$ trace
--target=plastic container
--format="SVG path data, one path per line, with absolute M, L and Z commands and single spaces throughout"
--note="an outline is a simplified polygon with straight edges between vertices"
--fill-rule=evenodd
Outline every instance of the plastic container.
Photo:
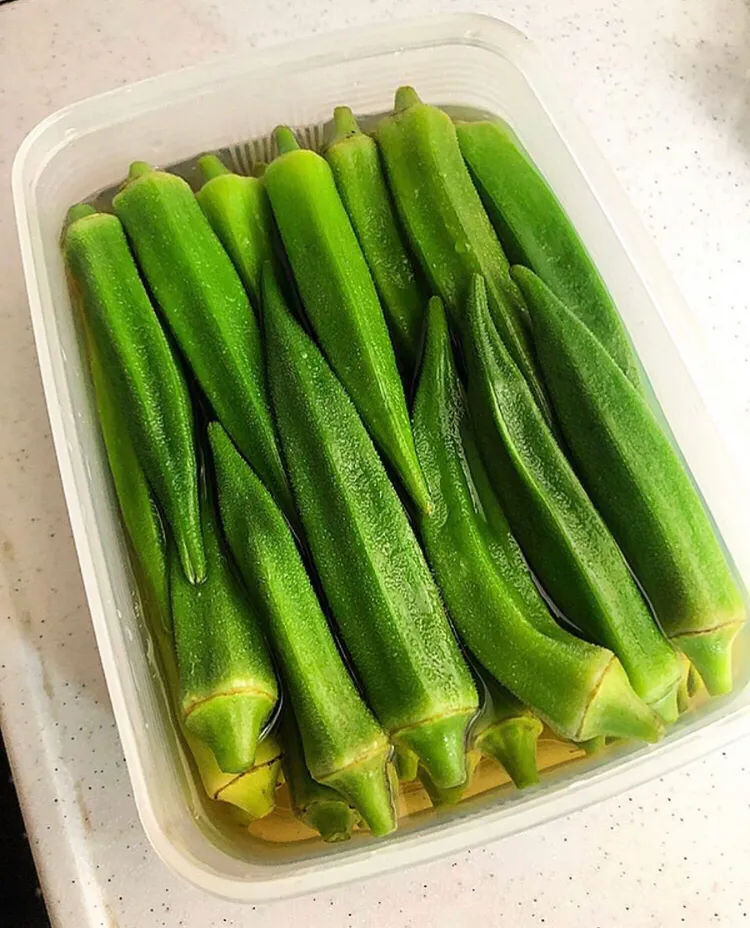
M 60 230 L 68 205 L 119 182 L 133 158 L 164 165 L 182 163 L 199 153 L 267 134 L 279 121 L 298 127 L 328 120 L 335 104 L 346 103 L 362 114 L 388 111 L 396 86 L 411 82 L 426 100 L 450 106 L 468 106 L 507 118 L 558 194 L 588 246 L 616 300 L 668 420 L 746 582 L 750 574 L 749 504 L 739 462 L 715 422 L 725 400 L 684 304 L 602 159 L 564 102 L 530 43 L 512 27 L 486 17 L 460 15 L 372 27 L 313 39 L 173 73 L 78 103 L 46 119 L 24 140 L 13 167 L 13 190 L 35 337 L 62 479 L 99 649 L 141 819 L 155 850 L 170 867 L 198 886 L 229 899 L 255 902 L 311 891 L 420 862 L 498 838 L 567 813 L 662 774 L 750 730 L 748 634 L 737 641 L 737 686 L 732 696 L 711 701 L 682 719 L 658 746 L 626 745 L 595 760 L 565 764 L 545 774 L 539 786 L 520 793 L 504 787 L 471 799 L 450 811 L 409 814 L 395 836 L 378 842 L 363 834 L 345 845 L 325 846 L 320 841 L 266 842 L 211 811 L 202 802 L 170 721 L 147 633 L 138 611 L 111 485 L 95 419 L 87 373 L 68 294 L 59 245 Z

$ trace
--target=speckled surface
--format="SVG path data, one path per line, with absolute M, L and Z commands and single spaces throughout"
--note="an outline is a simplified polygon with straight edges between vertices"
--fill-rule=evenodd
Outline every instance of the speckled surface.
M 94 644 L 50 438 L 32 339 L 10 202 L 9 176 L 13 153 L 28 130 L 47 114 L 69 102 L 145 76 L 230 52 L 403 13 L 404 5 L 391 0 L 299 3 L 185 0 L 21 0 L 0 6 L 0 472 L 0 710 L 30 836 L 54 924 L 68 928 L 152 926 L 310 925 L 343 926 L 538 926 L 737 926 L 750 923 L 750 739 L 635 791 L 527 833 L 458 857 L 322 895 L 249 909 L 204 897 L 171 876 L 150 850 L 138 822 Z M 408 13 L 470 8 L 509 19 L 537 41 L 645 221 L 733 385 L 740 411 L 736 427 L 750 429 L 750 83 L 750 10 L 744 0 L 562 0 L 543 9 L 537 2 L 459 2 L 411 0 Z

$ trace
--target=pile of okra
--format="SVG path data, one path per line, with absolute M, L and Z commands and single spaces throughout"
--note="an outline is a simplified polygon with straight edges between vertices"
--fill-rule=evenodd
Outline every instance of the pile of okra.
M 706 509 L 668 433 L 612 298 L 562 207 L 508 126 L 498 121 L 458 122 L 405 86 L 396 93 L 395 108 L 367 134 L 347 107 L 337 108 L 330 140 L 321 153 L 304 149 L 287 126 L 273 132 L 278 155 L 246 176 L 231 172 L 215 154 L 198 160 L 204 183 L 196 194 L 182 178 L 136 161 L 107 214 L 80 203 L 68 215 L 62 248 L 86 346 L 102 435 L 143 604 L 157 642 L 175 717 L 209 797 L 234 804 L 250 820 L 269 813 L 284 778 L 295 814 L 327 840 L 343 840 L 358 827 L 380 837 L 397 828 L 397 784 L 419 778 L 434 805 L 459 801 L 483 756 L 501 765 L 519 789 L 538 781 L 536 750 L 542 727 L 593 752 L 618 739 L 659 740 L 701 687 L 714 696 L 732 688 L 732 646 L 746 616 L 742 590 Z

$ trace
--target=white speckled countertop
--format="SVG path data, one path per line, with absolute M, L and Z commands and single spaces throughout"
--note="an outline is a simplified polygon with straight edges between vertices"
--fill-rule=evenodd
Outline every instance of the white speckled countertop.
M 706 339 L 732 381 L 740 408 L 736 427 L 750 430 L 750 9 L 746 0 L 561 0 L 543 7 L 537 2 L 414 0 L 406 7 L 394 0 L 306 1 L 180 0 L 19 0 L 0 6 L 0 626 L 0 711 L 29 833 L 53 924 L 62 928 L 261 925 L 356 926 L 556 926 L 738 926 L 750 923 L 750 739 L 613 800 L 531 831 L 450 859 L 317 896 L 249 908 L 218 902 L 181 883 L 154 857 L 138 822 L 90 626 L 50 437 L 22 279 L 8 184 L 12 157 L 23 136 L 44 116 L 73 100 L 186 64 L 347 24 L 467 7 L 510 20 L 537 41 L 632 199 L 696 314 Z

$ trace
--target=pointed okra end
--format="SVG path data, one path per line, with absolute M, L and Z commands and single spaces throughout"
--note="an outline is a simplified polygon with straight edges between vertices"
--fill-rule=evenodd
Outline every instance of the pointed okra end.
M 613 657 L 604 671 L 593 694 L 583 717 L 576 741 L 586 741 L 600 735 L 615 737 L 644 739 L 649 742 L 659 741 L 664 732 L 664 725 L 660 718 L 634 691 L 625 671 L 619 661 Z
M 743 620 L 727 623 L 711 630 L 680 635 L 672 638 L 672 642 L 684 653 L 695 667 L 711 696 L 728 694 L 733 688 L 732 653 L 734 640 L 742 627 Z
M 694 666 L 690 664 L 687 682 L 687 695 L 691 700 L 704 686 L 702 678 Z
M 474 746 L 480 753 L 497 761 L 506 771 L 517 788 L 522 789 L 539 781 L 536 756 L 537 742 L 544 726 L 538 718 L 530 714 L 507 719 L 491 725 L 476 738 Z
M 279 126 L 275 128 L 272 134 L 278 148 L 280 156 L 293 151 L 300 150 L 300 145 L 294 132 L 287 126 Z
M 579 744 L 579 747 L 585 752 L 586 756 L 594 756 L 600 753 L 606 745 L 606 737 L 603 735 L 598 735 Z
M 412 782 L 417 778 L 419 762 L 416 754 L 404 746 L 400 745 L 396 745 L 394 749 L 393 761 L 398 780 L 402 783 Z
M 666 694 L 659 699 L 649 703 L 650 707 L 656 712 L 665 724 L 672 724 L 679 717 L 680 711 L 680 699 L 681 681 L 678 680 L 669 690 Z
M 146 174 L 153 172 L 154 170 L 153 166 L 144 161 L 135 161 L 130 164 L 127 181 L 134 181 Z
M 455 713 L 427 721 L 399 731 L 394 736 L 395 740 L 415 753 L 435 786 L 440 789 L 449 789 L 464 785 L 467 779 L 466 748 L 467 729 L 476 712 L 472 710 Z
M 185 720 L 185 725 L 189 732 L 207 744 L 211 749 L 221 770 L 227 773 L 243 773 L 253 765 L 261 729 L 268 719 L 274 703 L 269 695 L 255 690 L 216 695 L 194 706 L 189 712 Z
M 466 781 L 459 786 L 448 789 L 444 789 L 437 787 L 425 769 L 420 765 L 418 774 L 421 783 L 428 795 L 434 807 L 449 806 L 458 804 L 464 796 L 472 780 L 480 761 L 480 754 L 476 751 L 471 751 L 466 755 L 467 775 Z
M 198 160 L 198 168 L 205 183 L 218 176 L 231 173 L 227 167 L 217 155 L 212 153 L 201 156 Z
M 353 763 L 325 778 L 325 784 L 334 788 L 355 808 L 374 836 L 384 836 L 394 831 L 397 826 L 397 817 L 391 772 L 388 760 L 390 746 L 386 743 Z
M 228 803 L 238 808 L 252 820 L 260 819 L 270 814 L 275 809 L 275 792 L 278 785 L 281 768 L 280 760 L 253 769 L 233 778 L 228 785 L 218 791 L 214 799 Z
M 349 137 L 362 134 L 355 116 L 350 107 L 346 106 L 337 106 L 334 110 L 334 134 L 333 143 Z
M 179 559 L 186 578 L 191 585 L 199 585 L 205 581 L 207 574 L 207 564 L 203 539 L 198 531 L 188 533 L 182 531 L 176 541 Z
M 328 843 L 339 843 L 350 839 L 354 828 L 359 823 L 360 818 L 356 811 L 348 805 L 345 801 L 332 799 L 334 800 L 317 800 L 310 804 L 303 817 L 304 823 L 318 832 L 323 840 Z
M 197 766 L 203 787 L 210 798 L 233 805 L 253 820 L 263 817 L 271 812 L 275 806 L 275 793 L 281 772 L 281 749 L 277 739 L 272 734 L 259 743 L 253 767 L 240 775 L 226 773 L 220 770 L 213 753 L 208 746 L 188 734 L 188 743 Z
M 407 109 L 411 106 L 422 102 L 421 99 L 414 88 L 410 86 L 403 86 L 398 88 L 395 95 L 394 108 L 394 113 L 400 113 Z
M 65 225 L 66 228 L 70 226 L 78 220 L 95 214 L 98 212 L 90 204 L 84 203 L 79 203 L 71 207 L 68 211 L 66 216 Z

